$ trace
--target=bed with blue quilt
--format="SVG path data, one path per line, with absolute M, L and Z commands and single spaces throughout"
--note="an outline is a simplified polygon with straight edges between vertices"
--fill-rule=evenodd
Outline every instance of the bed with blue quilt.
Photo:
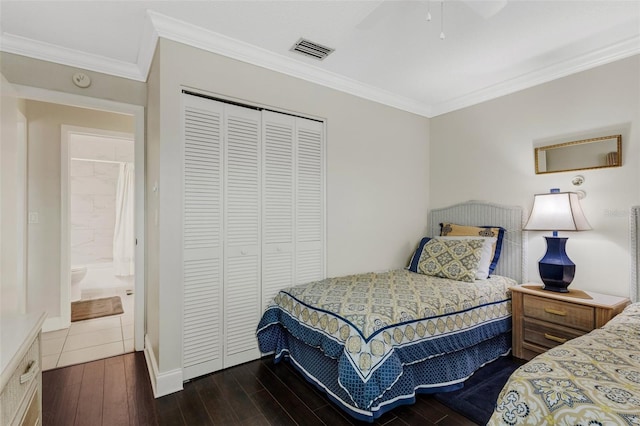
M 287 360 L 308 380 L 313 383 L 341 408 L 356 419 L 372 422 L 385 412 L 399 405 L 414 403 L 416 394 L 457 390 L 480 367 L 511 351 L 511 287 L 521 280 L 523 254 L 521 240 L 522 210 L 517 207 L 507 207 L 478 202 L 468 202 L 430 212 L 429 222 L 435 238 L 423 238 L 412 256 L 409 267 L 390 271 L 329 278 L 281 290 L 266 309 L 257 328 L 257 336 L 262 353 L 275 353 L 275 361 Z M 499 236 L 444 236 L 446 232 L 466 231 L 465 226 L 478 227 L 482 235 L 490 230 L 501 230 Z M 484 261 L 487 255 L 493 269 L 480 273 L 474 260 Z M 498 248 L 499 263 L 495 255 L 498 238 L 501 244 Z

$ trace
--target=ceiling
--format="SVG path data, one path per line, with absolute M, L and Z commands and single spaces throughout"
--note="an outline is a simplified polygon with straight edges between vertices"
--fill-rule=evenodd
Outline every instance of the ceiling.
M 565 1 L 485 0 L 405 1 L 384 0 L 358 1 L 183 1 L 92 1 L 14 1 L 0 0 L 0 50 L 99 72 L 145 81 L 157 38 L 164 37 L 262 66 L 429 117 L 444 113 L 640 53 L 640 1 Z M 335 49 L 323 62 L 289 51 L 300 36 Z

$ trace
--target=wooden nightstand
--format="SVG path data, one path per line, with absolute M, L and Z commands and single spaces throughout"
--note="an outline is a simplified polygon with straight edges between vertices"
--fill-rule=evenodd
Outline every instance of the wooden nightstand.
M 542 290 L 542 284 L 523 284 L 512 288 L 513 356 L 528 360 L 566 341 L 587 333 L 595 328 L 599 328 L 623 310 L 630 302 L 628 298 L 607 295 L 574 289 L 570 289 L 569 293 L 560 293 Z

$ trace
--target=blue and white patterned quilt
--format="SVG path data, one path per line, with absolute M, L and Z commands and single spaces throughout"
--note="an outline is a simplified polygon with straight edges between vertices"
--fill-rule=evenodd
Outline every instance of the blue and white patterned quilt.
M 493 426 L 506 425 L 580 425 L 640 425 L 640 302 L 630 305 L 601 328 L 571 340 L 536 357 L 516 370 L 505 385 L 498 398 L 495 410 L 488 424 Z
M 513 279 L 497 276 L 471 283 L 455 281 L 415 273 L 403 269 L 380 273 L 369 273 L 327 279 L 281 290 L 266 310 L 258 326 L 257 335 L 262 353 L 276 351 L 282 326 L 292 335 L 309 345 L 320 349 L 325 355 L 338 361 L 339 384 L 350 396 L 355 406 L 367 409 L 391 387 L 403 373 L 403 366 L 473 346 L 480 342 L 494 337 L 511 329 L 511 286 L 517 285 Z

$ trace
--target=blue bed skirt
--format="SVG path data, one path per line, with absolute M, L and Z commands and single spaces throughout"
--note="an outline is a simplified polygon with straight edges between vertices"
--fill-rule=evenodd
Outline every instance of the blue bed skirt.
M 372 422 L 386 412 L 400 405 L 413 404 L 417 393 L 431 393 L 452 391 L 462 388 L 465 380 L 483 365 L 509 353 L 511 349 L 511 331 L 500 334 L 466 349 L 436 356 L 420 362 L 403 366 L 402 374 L 394 384 L 367 409 L 358 408 L 350 396 L 338 383 L 338 361 L 327 356 L 319 349 L 305 344 L 287 332 L 282 326 L 274 325 L 272 331 L 272 337 L 276 337 L 275 359 L 276 363 L 284 359 L 288 361 L 310 382 L 325 393 L 332 401 L 352 417 L 363 421 Z

